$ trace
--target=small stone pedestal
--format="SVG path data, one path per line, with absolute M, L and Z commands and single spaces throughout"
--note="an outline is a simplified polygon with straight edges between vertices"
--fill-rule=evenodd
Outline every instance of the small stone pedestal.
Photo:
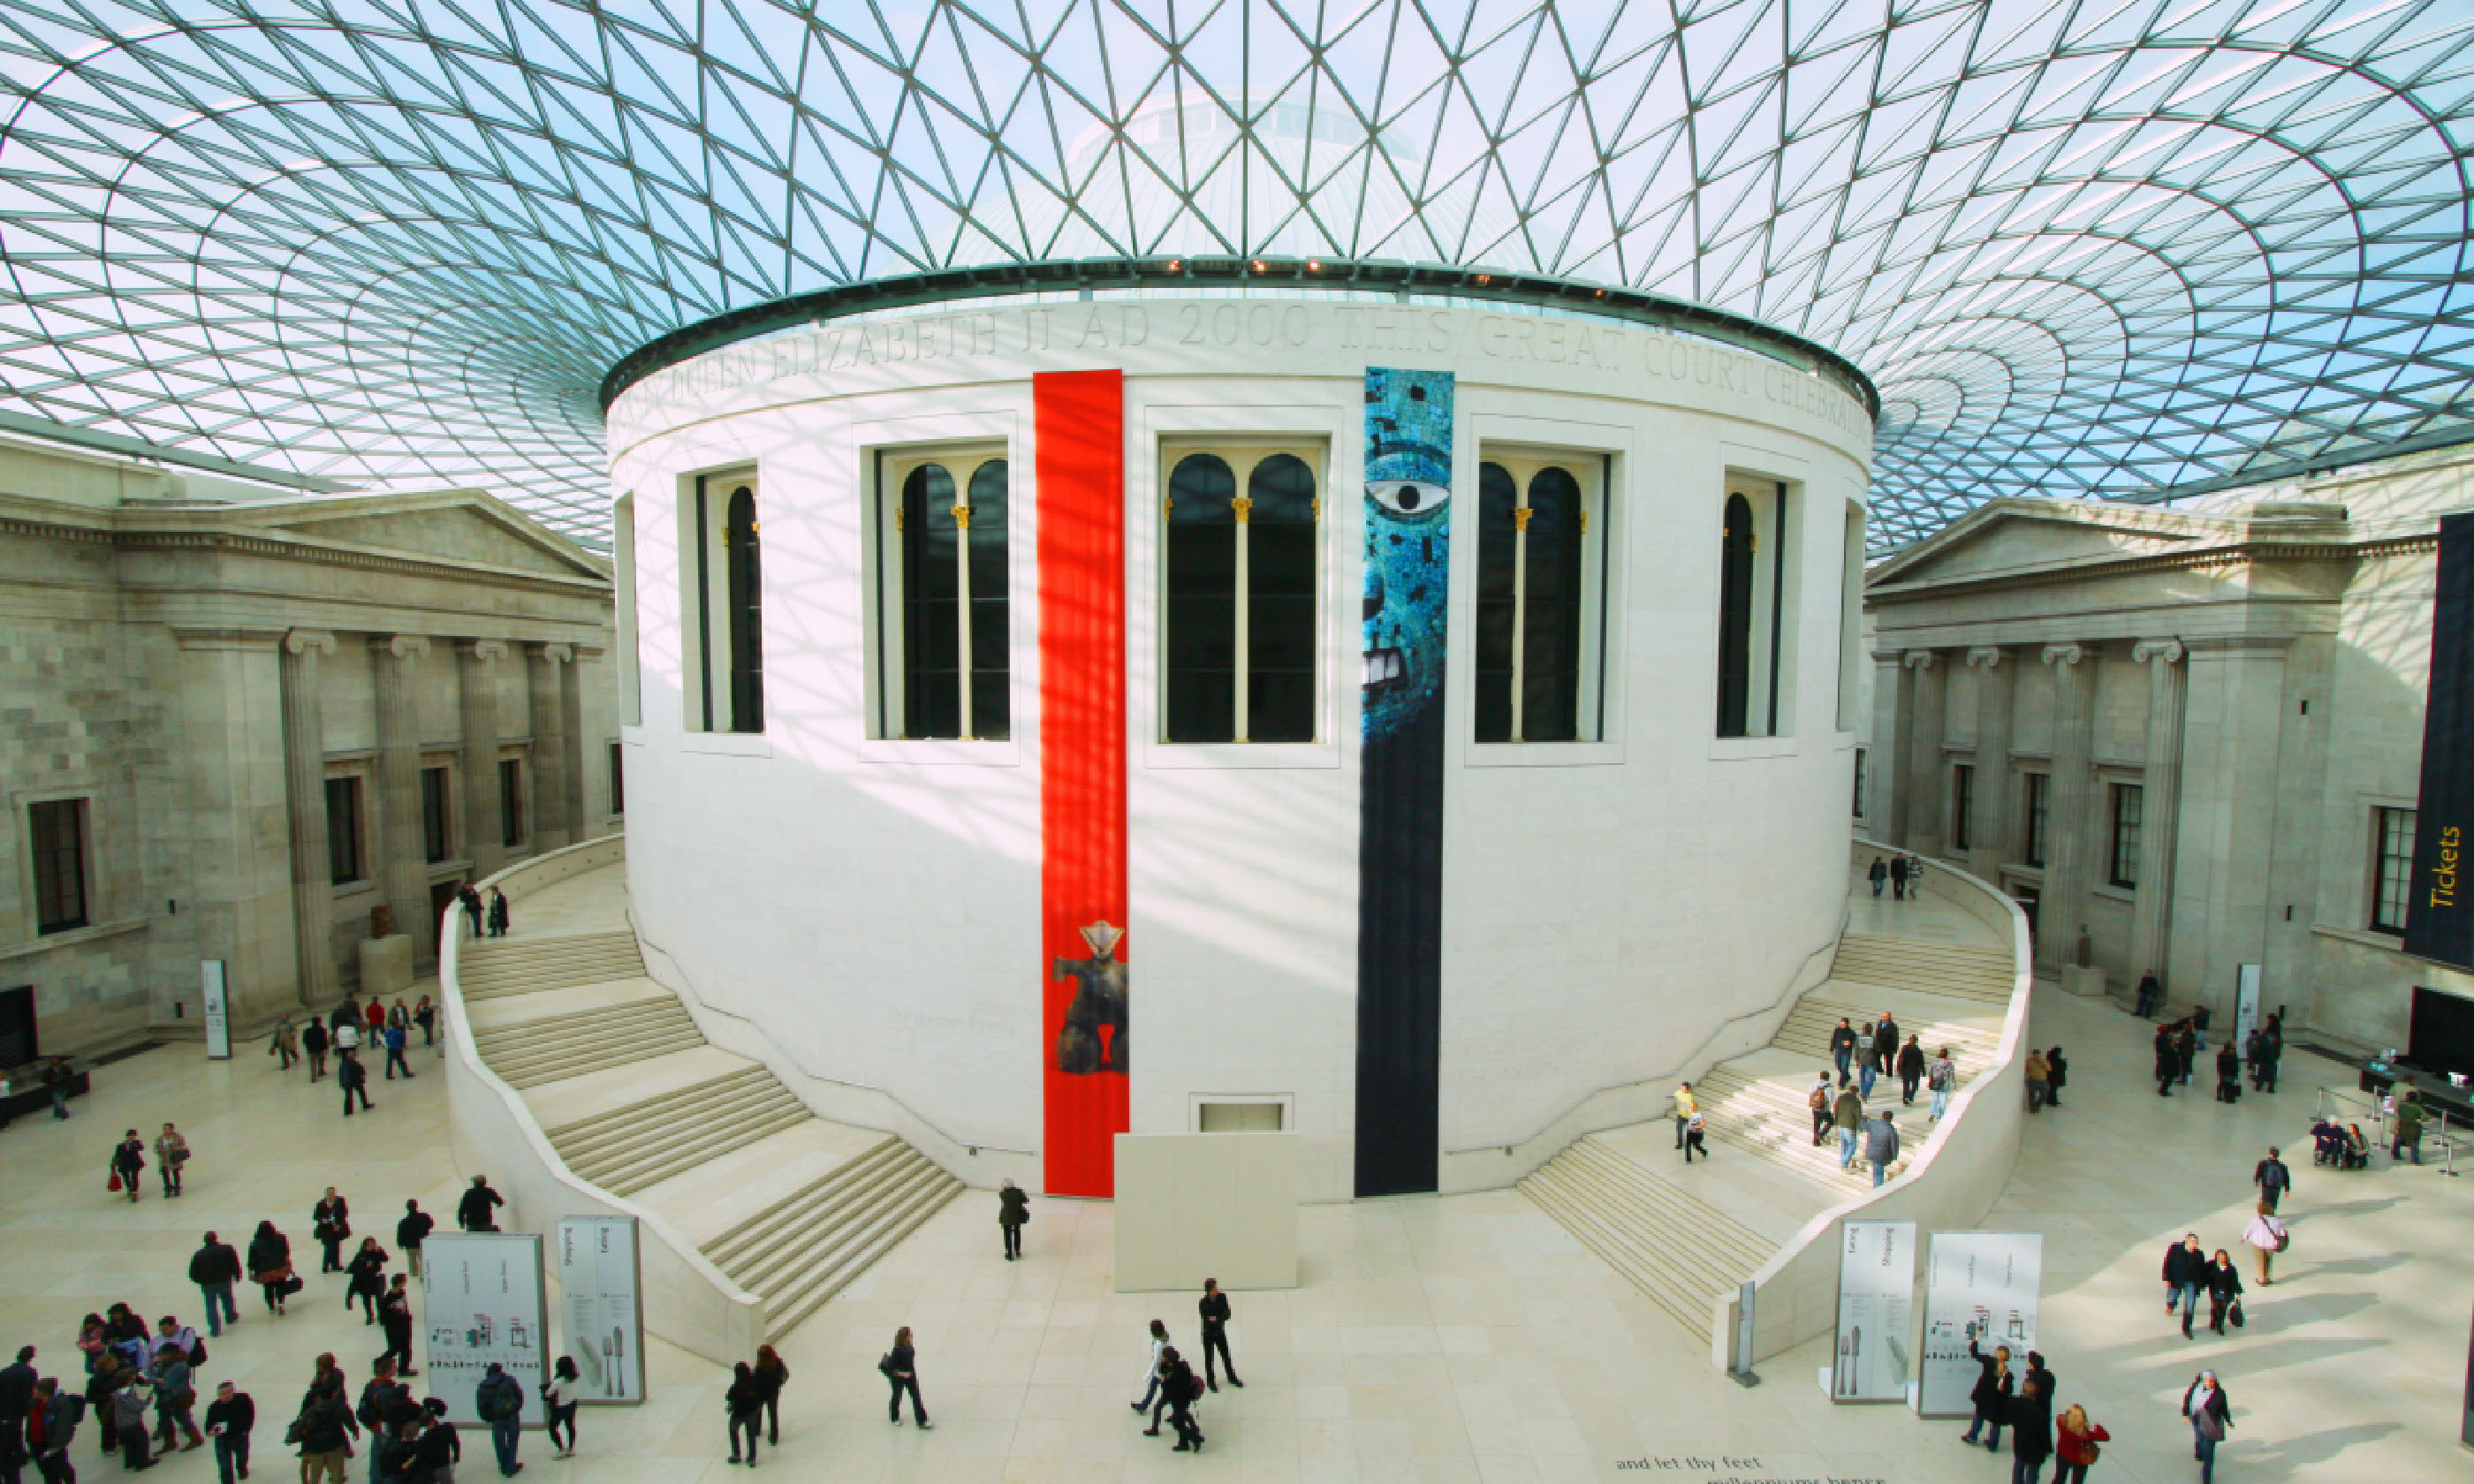
M 409 936 L 399 934 L 385 937 L 363 939 L 358 945 L 359 992 L 363 996 L 395 993 L 408 989 L 413 982 L 413 942 Z
M 2102 968 L 2088 966 L 2066 966 L 2060 971 L 2059 982 L 2062 989 L 2073 995 L 2085 998 L 2104 998 L 2107 993 L 2105 975 Z

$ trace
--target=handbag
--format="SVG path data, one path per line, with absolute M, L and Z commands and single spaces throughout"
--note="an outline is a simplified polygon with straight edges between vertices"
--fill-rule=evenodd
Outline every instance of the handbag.
M 115 1169 L 109 1177 L 107 1188 L 109 1192 L 117 1193 L 124 1189 L 122 1178 Z
M 2237 1328 L 2243 1328 L 2246 1323 L 2244 1306 L 2239 1297 L 2232 1302 L 2228 1315 L 2229 1321 Z

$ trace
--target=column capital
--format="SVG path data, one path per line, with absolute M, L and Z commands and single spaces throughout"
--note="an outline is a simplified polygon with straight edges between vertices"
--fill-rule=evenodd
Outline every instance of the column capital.
M 571 663 L 574 658 L 573 646 L 561 642 L 529 643 L 525 647 L 528 657 L 536 658 L 553 664 Z
M 331 632 L 293 629 L 285 634 L 282 643 L 283 652 L 297 656 L 314 652 L 326 655 L 336 653 L 337 643 L 334 635 Z
M 1877 663 L 1894 665 L 1899 664 L 1905 651 L 1894 647 L 1870 651 L 1870 656 Z
M 1980 667 L 1990 669 L 1999 666 L 2007 656 L 2007 650 L 2000 646 L 1979 646 L 1969 648 L 1965 653 L 1964 663 L 1969 668 Z
M 454 641 L 455 651 L 459 657 L 485 661 L 494 661 L 507 658 L 509 651 L 506 642 L 493 639 L 460 638 Z
M 371 653 L 390 655 L 400 660 L 428 654 L 431 649 L 431 641 L 426 635 L 396 634 L 374 634 L 369 636 L 368 647 Z
M 2057 671 L 2079 664 L 2087 658 L 2087 652 L 2081 645 L 2074 643 L 2048 644 L 2042 648 L 2040 658 L 2042 662 L 2056 667 Z
M 2137 641 L 2132 648 L 2131 657 L 2134 663 L 2155 662 L 2170 665 L 2181 661 L 2185 656 L 2185 648 L 2178 639 L 2168 638 Z
M 1936 651 L 1928 648 L 1912 648 L 1902 652 L 1901 662 L 1904 667 L 1921 671 L 1930 669 L 1938 657 Z

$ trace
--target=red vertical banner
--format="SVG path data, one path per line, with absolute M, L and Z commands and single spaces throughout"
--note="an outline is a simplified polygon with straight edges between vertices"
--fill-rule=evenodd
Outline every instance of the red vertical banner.
M 1041 372 L 1033 376 L 1041 706 L 1042 914 L 1044 1183 L 1048 1194 L 1109 1199 L 1113 1193 L 1113 1135 L 1128 1131 L 1127 764 L 1123 392 L 1121 371 Z

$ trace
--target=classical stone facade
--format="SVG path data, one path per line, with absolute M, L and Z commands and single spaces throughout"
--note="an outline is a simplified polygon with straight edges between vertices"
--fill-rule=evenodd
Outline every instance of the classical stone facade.
M 479 491 L 304 497 L 240 481 L 178 472 L 30 441 L 0 440 L 0 988 L 34 986 L 44 1050 L 71 1053 L 199 1026 L 202 960 L 225 961 L 235 1026 L 246 1031 L 288 1007 L 328 1000 L 359 982 L 362 949 L 381 903 L 407 943 L 385 949 L 423 969 L 435 959 L 434 895 L 522 856 L 612 827 L 611 589 L 606 562 Z
M 1884 837 L 1998 882 L 2028 904 L 2038 925 L 2038 961 L 2061 982 L 2125 992 L 2149 968 L 2161 973 L 2171 1003 L 2231 1006 L 2240 965 L 2263 965 L 2265 1004 L 2326 1039 L 2364 1047 L 2404 1045 L 2414 986 L 2474 996 L 2474 977 L 2402 953 L 2394 853 L 2411 830 L 2418 780 L 2438 515 L 2474 506 L 2474 453 L 2459 450 L 2347 469 L 2300 486 L 2242 491 L 2171 509 L 2050 500 L 1996 500 L 1875 569 L 1866 585 L 1875 674 L 1866 822 Z

